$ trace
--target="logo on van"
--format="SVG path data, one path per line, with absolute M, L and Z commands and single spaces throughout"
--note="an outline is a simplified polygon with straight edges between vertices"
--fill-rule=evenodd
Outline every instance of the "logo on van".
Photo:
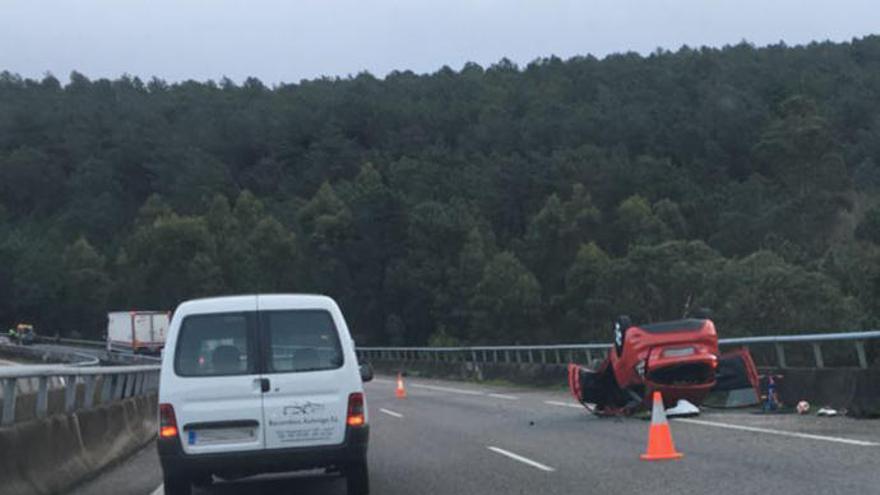
M 314 403 L 310 401 L 300 404 L 295 404 L 284 407 L 282 413 L 285 416 L 293 416 L 306 415 L 321 412 L 325 410 L 326 406 L 323 404 Z

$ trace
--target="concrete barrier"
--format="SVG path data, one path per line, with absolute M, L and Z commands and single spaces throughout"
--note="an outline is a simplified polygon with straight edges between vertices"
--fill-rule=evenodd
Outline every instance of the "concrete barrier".
M 763 369 L 762 373 L 777 374 L 783 377 L 778 383 L 779 396 L 785 405 L 792 406 L 801 400 L 806 400 L 817 407 L 830 406 L 840 410 L 846 410 L 850 416 L 865 418 L 880 418 L 880 369 L 842 368 L 808 369 Z M 371 362 L 377 371 L 388 373 L 404 372 L 413 376 L 477 381 L 492 380 L 502 380 L 517 384 L 533 386 L 567 386 L 567 372 L 565 366 L 553 364 L 445 362 L 427 361 L 396 361 L 376 360 Z
M 70 415 L 58 414 L 42 419 L 22 422 L 0 429 L 0 451 L 4 458 L 0 465 L 0 495 L 47 495 L 64 493 L 77 484 L 96 475 L 112 463 L 125 458 L 153 439 L 157 430 L 157 406 L 155 393 L 102 405 Z
M 778 385 L 780 398 L 784 404 L 792 406 L 801 400 L 805 400 L 815 407 L 829 406 L 839 410 L 846 410 L 850 416 L 865 418 L 880 418 L 880 369 L 787 369 L 773 371 L 783 376 Z
M 502 380 L 517 384 L 535 386 L 567 386 L 567 369 L 565 365 L 553 364 L 537 364 L 521 363 L 517 364 L 495 363 L 449 362 L 409 361 L 405 362 L 377 360 L 371 363 L 377 371 L 389 373 L 396 373 L 400 371 L 416 376 L 451 379 L 484 381 L 485 380 Z

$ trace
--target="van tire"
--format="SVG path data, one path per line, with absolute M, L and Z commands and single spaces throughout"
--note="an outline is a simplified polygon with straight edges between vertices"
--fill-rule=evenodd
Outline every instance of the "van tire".
M 192 487 L 190 480 L 181 476 L 164 477 L 164 479 L 164 493 L 167 495 L 191 495 Z
M 346 478 L 347 492 L 348 495 L 369 495 L 369 478 L 367 462 L 365 461 L 361 461 L 347 466 L 344 472 Z
M 208 473 L 209 474 L 202 474 L 192 477 L 192 483 L 195 487 L 200 488 L 207 488 L 213 486 L 213 478 L 212 474 Z

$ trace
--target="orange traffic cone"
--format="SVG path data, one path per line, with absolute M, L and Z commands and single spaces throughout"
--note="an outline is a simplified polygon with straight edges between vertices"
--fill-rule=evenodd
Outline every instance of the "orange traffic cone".
M 396 396 L 399 399 L 403 399 L 407 396 L 402 376 L 402 373 L 398 373 L 397 381 Z
M 669 424 L 666 417 L 661 394 L 658 390 L 653 393 L 653 402 L 652 415 L 647 448 L 646 453 L 640 455 L 640 459 L 649 461 L 656 460 L 671 460 L 683 458 L 683 454 L 676 451 L 672 438 Z

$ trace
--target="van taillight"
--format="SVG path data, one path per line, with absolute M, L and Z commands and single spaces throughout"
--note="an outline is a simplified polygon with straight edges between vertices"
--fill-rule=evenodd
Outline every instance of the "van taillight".
M 353 427 L 360 427 L 365 424 L 365 420 L 364 397 L 363 393 L 353 393 L 349 396 L 347 420 L 347 425 Z
M 173 405 L 164 403 L 159 405 L 160 421 L 160 429 L 159 434 L 161 438 L 170 438 L 178 436 L 178 430 Z

